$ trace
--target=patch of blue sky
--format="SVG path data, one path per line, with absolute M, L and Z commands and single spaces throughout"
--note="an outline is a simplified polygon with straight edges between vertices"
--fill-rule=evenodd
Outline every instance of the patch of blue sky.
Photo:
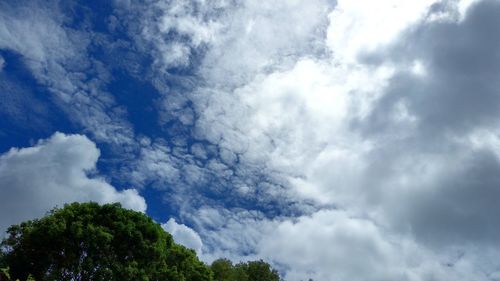
M 0 74 L 0 152 L 4 152 L 12 147 L 25 147 L 30 146 L 39 139 L 45 139 L 57 131 L 68 133 L 78 132 L 81 129 L 67 118 L 66 114 L 54 104 L 52 94 L 44 86 L 39 84 L 30 71 L 23 62 L 22 56 L 10 50 L 0 49 L 0 54 L 4 60 L 4 66 Z
M 168 200 L 165 200 L 165 192 L 166 191 L 155 188 L 151 186 L 146 186 L 139 192 L 147 201 L 148 207 L 147 211 L 148 215 L 152 217 L 156 221 L 160 223 L 167 221 L 170 218 L 174 216 L 179 221 L 181 220 L 178 218 L 179 210 L 177 205 L 167 204 Z
M 67 16 L 66 27 L 76 29 L 90 29 L 94 32 L 106 32 L 110 30 L 110 27 L 113 27 L 113 21 L 110 17 L 113 12 L 113 2 L 110 1 L 87 0 L 89 1 L 62 1 L 57 4 Z M 124 34 L 116 34 L 116 36 L 122 35 Z
M 151 138 L 161 137 L 160 128 L 158 121 L 158 116 L 155 104 L 160 96 L 156 89 L 147 81 L 137 79 L 133 77 L 126 72 L 121 70 L 112 71 L 112 79 L 107 87 L 109 92 L 112 93 L 117 103 L 121 106 L 125 106 L 127 110 L 127 119 L 132 125 L 136 134 L 145 135 Z

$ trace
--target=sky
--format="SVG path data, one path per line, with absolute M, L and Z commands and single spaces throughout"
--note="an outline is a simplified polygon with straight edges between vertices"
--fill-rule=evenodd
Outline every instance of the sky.
M 238 261 L 263 259 L 279 270 L 285 280 L 364 281 L 392 280 L 415 281 L 468 280 L 485 281 L 500 280 L 500 121 L 500 0 L 266 0 L 117 0 L 110 1 L 0 0 L 0 231 L 4 232 L 9 225 L 40 217 L 53 207 L 76 201 L 120 202 L 124 207 L 146 213 L 173 235 L 176 241 L 195 250 L 205 263 L 223 257 Z

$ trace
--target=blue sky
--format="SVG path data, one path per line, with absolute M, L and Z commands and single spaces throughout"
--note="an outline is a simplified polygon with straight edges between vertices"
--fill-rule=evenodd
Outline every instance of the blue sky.
M 0 230 L 4 231 L 8 225 L 42 216 L 48 209 L 74 201 L 121 202 L 124 207 L 147 213 L 172 234 L 177 241 L 195 250 L 206 263 L 223 256 L 236 261 L 265 258 L 289 280 L 500 280 L 498 243 L 500 183 L 500 109 L 499 2 L 492 0 L 384 0 L 380 1 L 282 0 L 265 3 L 253 0 L 179 1 L 150 0 L 78 1 L 4 1 L 0 2 Z

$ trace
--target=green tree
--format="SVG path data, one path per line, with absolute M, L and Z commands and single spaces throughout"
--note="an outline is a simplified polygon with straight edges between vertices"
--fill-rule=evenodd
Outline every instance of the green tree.
M 237 265 L 233 265 L 231 261 L 227 259 L 219 259 L 214 261 L 211 265 L 211 269 L 214 275 L 214 280 L 219 281 L 248 281 L 248 275 L 243 263 Z
M 241 262 L 235 265 L 233 270 L 234 272 L 235 280 L 249 281 L 249 275 L 247 270 L 248 268 L 246 263 Z
M 210 269 L 199 260 L 194 252 L 180 245 L 175 244 L 171 236 L 144 214 L 122 208 L 119 204 L 109 204 L 100 206 L 96 203 L 72 203 L 62 208 L 53 210 L 43 218 L 11 226 L 8 230 L 8 237 L 2 241 L 3 262 L 9 267 L 11 279 L 26 280 L 30 274 L 37 280 L 74 280 L 78 281 L 95 280 L 144 280 L 197 281 L 212 280 Z
M 230 260 L 224 259 L 218 259 L 211 264 L 211 268 L 214 274 L 214 280 L 219 281 L 280 281 L 280 277 L 278 272 L 274 269 L 267 263 L 262 260 L 257 261 L 241 262 L 235 265 L 232 264 Z
M 247 275 L 248 273 L 248 281 L 279 281 L 280 279 L 279 273 L 274 269 L 272 269 L 270 265 L 262 260 L 258 260 L 260 261 L 249 261 L 249 262 L 245 264 Z

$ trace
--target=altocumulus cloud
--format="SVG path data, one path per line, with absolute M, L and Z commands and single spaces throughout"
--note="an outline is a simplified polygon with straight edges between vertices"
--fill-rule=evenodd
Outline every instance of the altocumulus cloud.
M 90 172 L 95 171 L 95 166 L 100 154 L 94 143 L 84 136 L 80 135 L 67 135 L 60 133 L 56 133 L 46 140 L 40 140 L 34 147 L 22 148 L 13 148 L 0 156 L 0 188 L 2 196 L 0 198 L 0 230 L 4 232 L 9 225 L 24 220 L 40 217 L 55 206 L 61 206 L 66 203 L 76 201 L 92 201 L 103 203 L 120 202 L 124 207 L 142 212 L 146 212 L 146 203 L 136 190 L 131 189 L 119 191 L 101 178 L 89 176 Z

